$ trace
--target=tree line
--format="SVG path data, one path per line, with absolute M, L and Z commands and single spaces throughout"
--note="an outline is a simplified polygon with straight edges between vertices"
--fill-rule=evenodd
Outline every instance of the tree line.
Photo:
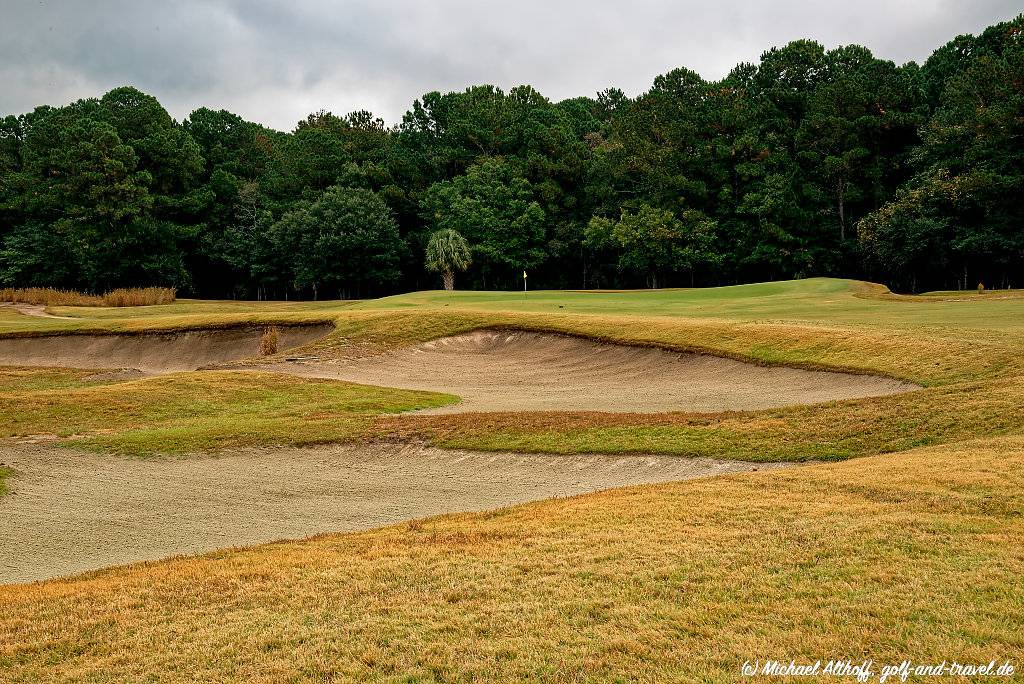
M 830 50 L 802 39 L 764 53 L 757 64 L 741 63 L 719 82 L 681 67 L 658 77 L 648 91 L 632 99 L 616 88 L 554 103 L 528 85 L 504 91 L 489 85 L 422 96 L 394 127 L 364 110 L 341 116 L 323 111 L 309 115 L 290 132 L 272 130 L 228 112 L 199 108 L 179 123 L 153 97 L 127 86 L 61 107 L 46 106 L 0 120 L 0 286 L 69 288 L 100 293 L 117 287 L 166 286 L 201 297 L 359 297 L 447 284 L 454 273 L 437 258 L 455 255 L 463 287 L 516 288 L 525 269 L 533 287 L 592 288 L 711 285 L 824 275 L 869 278 L 902 290 L 1019 286 L 1024 262 L 1024 20 L 1023 16 L 944 44 L 922 64 L 895 65 L 854 44 Z

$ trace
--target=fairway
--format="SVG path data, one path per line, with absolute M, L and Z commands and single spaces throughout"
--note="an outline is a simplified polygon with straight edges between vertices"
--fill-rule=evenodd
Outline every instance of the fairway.
M 1024 299 L 1012 293 L 899 297 L 869 283 L 815 279 L 738 287 L 647 292 L 421 293 L 360 302 L 280 303 L 189 301 L 141 308 L 49 307 L 43 316 L 0 310 L 7 360 L 40 342 L 33 364 L 0 369 L 0 463 L 8 492 L 0 498 L 0 545 L 21 551 L 0 563 L 4 582 L 26 582 L 141 561 L 56 581 L 0 586 L 0 671 L 14 681 L 132 678 L 158 667 L 167 681 L 256 679 L 267 666 L 277 673 L 317 672 L 325 679 L 370 677 L 383 669 L 456 679 L 602 679 L 627 669 L 651 681 L 673 681 L 695 664 L 726 681 L 741 655 L 781 647 L 794 656 L 836 652 L 897 658 L 911 642 L 920 657 L 1008 658 L 1024 649 L 1017 626 L 1024 618 L 1022 535 L 1024 460 Z M 258 337 L 270 325 L 291 331 L 276 355 L 258 356 Z M 129 637 L 149 642 L 144 658 L 130 657 Z M 253 623 L 277 642 L 250 641 Z M 731 634 L 728 650 L 708 651 Z

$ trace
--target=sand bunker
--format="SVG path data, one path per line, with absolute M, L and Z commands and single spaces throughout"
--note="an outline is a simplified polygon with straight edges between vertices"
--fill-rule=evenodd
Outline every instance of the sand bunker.
M 130 335 L 61 335 L 21 338 L 0 338 L 0 365 L 40 366 L 109 369 L 135 369 L 149 373 L 157 373 L 190 370 L 257 356 L 259 352 L 259 343 L 264 327 L 187 331 L 170 333 Z M 327 325 L 279 327 L 279 349 L 283 350 L 303 345 L 327 334 L 334 327 Z
M 574 337 L 511 331 L 479 331 L 421 344 L 380 357 L 342 362 L 288 362 L 263 368 L 308 376 L 338 378 L 367 384 L 448 392 L 463 397 L 458 405 L 428 411 L 434 413 L 477 411 L 576 410 L 635 412 L 749 410 L 861 397 L 887 395 L 918 389 L 917 385 L 875 376 L 763 366 L 712 356 L 678 353 L 658 349 L 605 344 Z
M 9 494 L 0 498 L 0 584 L 39 580 L 113 565 L 330 532 L 359 530 L 447 512 L 484 510 L 532 500 L 576 494 L 619 486 L 680 480 L 732 472 L 778 468 L 787 464 L 763 464 L 656 456 L 556 456 L 474 453 L 412 447 L 370 445 L 238 452 L 223 455 L 135 459 L 88 454 L 44 446 L 0 448 L 0 461 L 16 469 Z

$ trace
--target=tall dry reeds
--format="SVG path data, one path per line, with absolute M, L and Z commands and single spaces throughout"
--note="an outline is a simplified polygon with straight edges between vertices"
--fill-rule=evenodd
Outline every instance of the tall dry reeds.
M 146 288 L 123 288 L 111 290 L 102 296 L 103 306 L 110 306 L 114 307 L 156 305 L 173 303 L 176 298 L 176 290 L 172 288 L 150 287 Z
M 92 295 L 70 290 L 61 290 L 53 288 L 0 288 L 0 301 L 48 306 L 66 306 L 121 307 L 166 304 L 176 300 L 176 290 L 172 288 L 149 287 L 147 288 L 121 288 L 112 290 L 102 295 Z

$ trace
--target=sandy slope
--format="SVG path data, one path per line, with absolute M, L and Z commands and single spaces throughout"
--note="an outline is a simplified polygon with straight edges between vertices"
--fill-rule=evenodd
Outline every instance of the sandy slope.
M 766 367 L 718 357 L 676 353 L 661 349 L 605 344 L 574 337 L 524 332 L 481 331 L 432 341 L 379 357 L 335 362 L 292 362 L 264 366 L 260 369 L 317 377 L 329 377 L 376 385 L 448 392 L 463 397 L 460 404 L 430 411 L 437 413 L 474 411 L 581 410 L 629 412 L 750 410 L 824 401 L 893 394 L 918 389 L 915 385 L 877 376 L 814 371 L 782 367 Z
M 106 369 L 131 368 L 150 373 L 158 373 L 197 369 L 203 367 L 253 357 L 259 353 L 259 340 L 265 328 L 252 327 L 226 330 L 201 330 L 163 334 L 151 333 L 135 335 L 58 335 L 0 339 L 0 365 L 19 366 L 45 366 Z M 283 350 L 305 344 L 330 332 L 330 325 L 279 327 L 279 348 Z
M 243 364 L 245 368 L 305 376 L 342 379 L 365 384 L 446 392 L 461 396 L 462 402 L 432 412 L 575 410 L 632 412 L 748 410 L 898 393 L 917 389 L 916 385 L 876 376 L 763 366 L 718 357 L 678 353 L 660 349 L 607 344 L 576 337 L 515 331 L 477 331 L 408 347 L 383 355 L 359 359 L 286 361 L 259 365 Z M 253 359 L 258 353 L 261 328 L 133 335 L 72 335 L 0 339 L 0 365 L 49 366 L 108 369 L 135 369 L 149 374 L 195 369 Z M 281 327 L 279 349 L 284 350 L 302 346 L 328 333 L 329 326 Z
M 17 470 L 10 493 L 0 501 L 0 583 L 33 581 L 112 565 L 330 532 L 359 530 L 447 512 L 483 510 L 528 501 L 635 484 L 669 481 L 786 465 L 655 456 L 551 456 L 449 451 L 409 446 L 370 445 L 232 452 L 224 455 L 134 459 L 90 454 L 43 446 L 0 448 L 0 461 Z

